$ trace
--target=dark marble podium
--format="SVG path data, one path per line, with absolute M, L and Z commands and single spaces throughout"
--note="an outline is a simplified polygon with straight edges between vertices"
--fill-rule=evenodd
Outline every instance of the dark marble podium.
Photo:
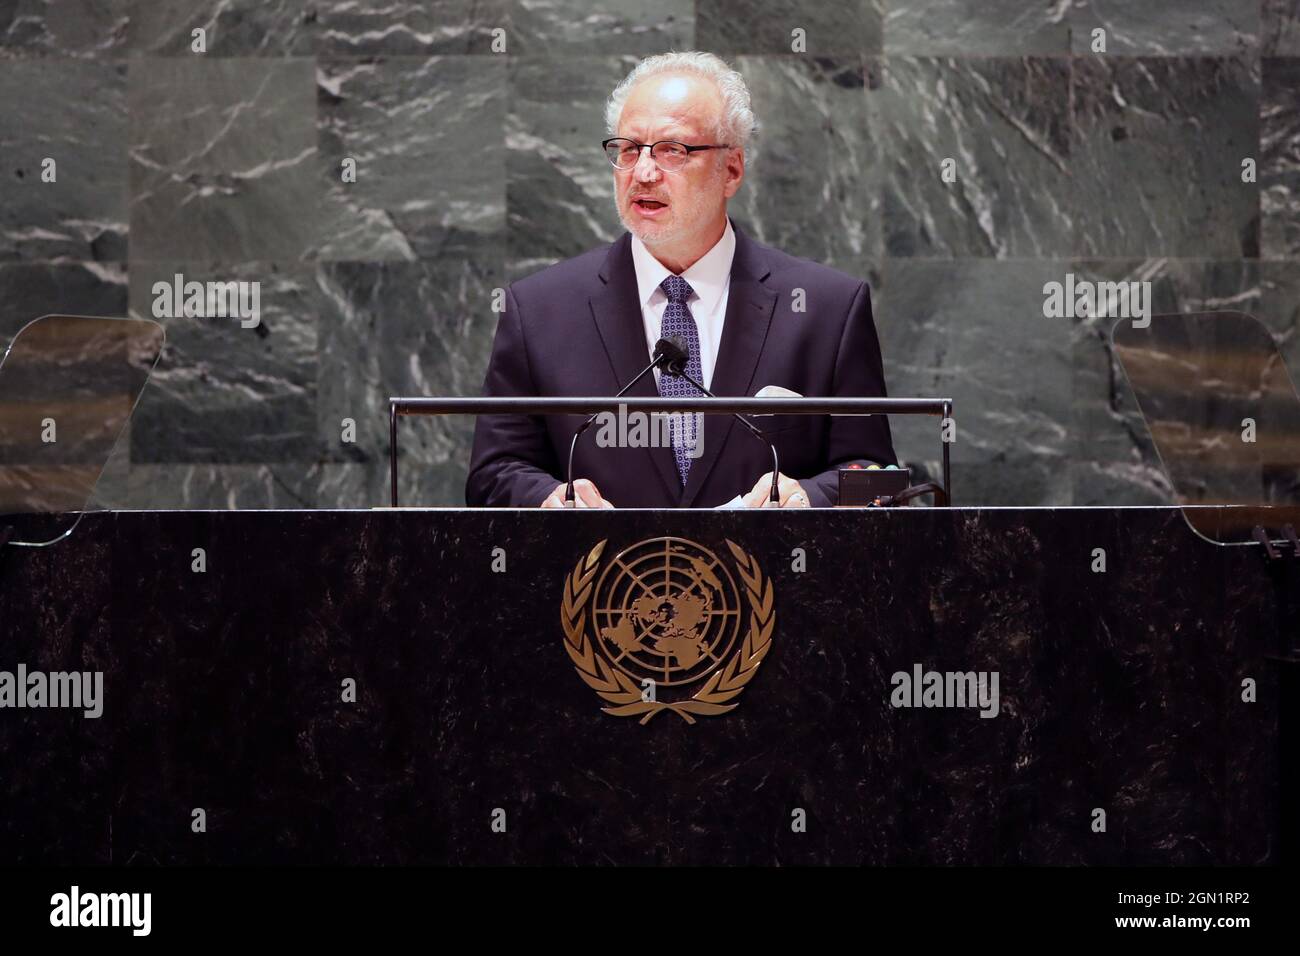
M 1280 841 L 1279 692 L 1279 590 L 1256 548 L 1217 548 L 1193 536 L 1176 508 L 1069 508 L 792 512 L 587 512 L 443 511 L 116 512 L 87 515 L 71 539 L 52 549 L 0 553 L 0 669 L 103 670 L 106 702 L 98 721 L 67 710 L 0 710 L 0 861 L 61 864 L 304 863 L 668 863 L 1253 864 L 1278 862 Z M 599 539 L 612 548 L 671 534 L 723 551 L 728 538 L 750 551 L 775 586 L 773 648 L 732 713 L 688 724 L 669 713 L 645 723 L 606 715 L 564 651 L 559 609 L 565 577 Z M 998 671 L 1001 713 L 984 720 L 973 710 L 892 708 L 890 675 L 919 663 L 933 669 Z M 1242 702 L 1242 679 L 1257 681 L 1258 702 Z M 192 832 L 192 809 L 204 808 L 207 832 Z M 340 700 L 346 677 L 357 681 L 356 703 Z M 791 570 L 794 548 L 807 550 L 807 571 Z M 504 549 L 506 572 L 492 572 L 493 548 Z M 806 812 L 807 832 L 791 832 L 795 809 Z M 506 832 L 491 829 L 493 809 L 505 810 Z M 192 571 L 194 548 L 205 550 L 206 572 Z M 1094 808 L 1106 811 L 1106 832 L 1093 832 Z M 1095 548 L 1106 551 L 1106 572 L 1092 571 Z

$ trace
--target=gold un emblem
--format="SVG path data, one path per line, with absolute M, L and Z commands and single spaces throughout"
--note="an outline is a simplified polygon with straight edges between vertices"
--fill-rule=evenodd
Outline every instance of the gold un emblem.
M 566 648 L 582 679 L 608 704 L 603 711 L 618 717 L 640 716 L 643 725 L 660 711 L 671 710 L 692 725 L 695 715 L 721 715 L 731 710 L 770 648 L 775 621 L 773 586 L 750 555 L 730 540 L 725 542 L 734 560 L 734 569 L 704 546 L 675 536 L 646 539 L 621 551 L 603 565 L 600 560 L 608 539 L 599 541 L 566 579 L 561 612 Z M 659 699 L 662 689 L 672 693 L 674 700 Z

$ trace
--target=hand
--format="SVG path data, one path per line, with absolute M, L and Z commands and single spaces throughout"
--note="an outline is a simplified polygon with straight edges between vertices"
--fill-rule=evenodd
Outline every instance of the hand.
M 797 480 L 778 474 L 778 488 L 780 499 L 779 508 L 807 508 L 811 506 L 807 493 L 802 488 Z M 760 478 L 752 490 L 743 498 L 745 506 L 750 508 L 777 507 L 769 501 L 773 473 L 769 472 Z
M 594 483 L 587 479 L 575 479 L 574 484 L 575 508 L 614 509 L 614 505 L 602 497 Z M 566 484 L 561 482 L 555 489 L 544 501 L 540 507 L 545 508 L 563 508 Z

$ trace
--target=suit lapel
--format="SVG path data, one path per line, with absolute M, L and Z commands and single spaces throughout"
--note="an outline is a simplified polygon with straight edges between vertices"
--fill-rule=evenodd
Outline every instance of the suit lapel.
M 722 337 L 710 388 L 719 397 L 745 397 L 751 394 L 755 372 L 771 323 L 778 295 L 761 283 L 770 271 L 759 247 L 733 224 L 736 240 Z M 702 456 L 692 463 L 681 502 L 682 506 L 691 506 L 716 463 L 733 428 L 743 431 L 731 415 L 705 415 Z M 756 441 L 752 435 L 739 435 L 738 440 Z M 742 494 L 748 491 L 747 487 L 735 491 Z
M 620 388 L 638 374 L 650 360 L 647 347 L 629 233 L 625 233 L 612 244 L 599 273 L 601 283 L 589 298 L 593 318 Z M 683 492 L 672 449 L 660 447 L 645 448 L 663 481 L 670 500 L 678 503 Z M 628 396 L 654 397 L 658 395 L 655 379 L 651 372 L 629 391 Z

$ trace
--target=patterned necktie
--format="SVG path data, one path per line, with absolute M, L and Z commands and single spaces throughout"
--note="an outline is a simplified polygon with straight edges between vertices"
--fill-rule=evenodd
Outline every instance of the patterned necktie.
M 686 303 L 693 290 L 687 281 L 676 275 L 669 275 L 660 285 L 668 298 L 661 324 L 660 337 L 678 336 L 687 344 L 689 354 L 686 373 L 697 382 L 703 382 L 698 327 Z M 673 415 L 669 420 L 673 449 L 681 482 L 685 487 L 692 462 L 691 451 L 696 450 L 701 416 L 695 414 Z M 662 397 L 694 397 L 702 394 L 683 377 L 660 373 L 659 392 Z

